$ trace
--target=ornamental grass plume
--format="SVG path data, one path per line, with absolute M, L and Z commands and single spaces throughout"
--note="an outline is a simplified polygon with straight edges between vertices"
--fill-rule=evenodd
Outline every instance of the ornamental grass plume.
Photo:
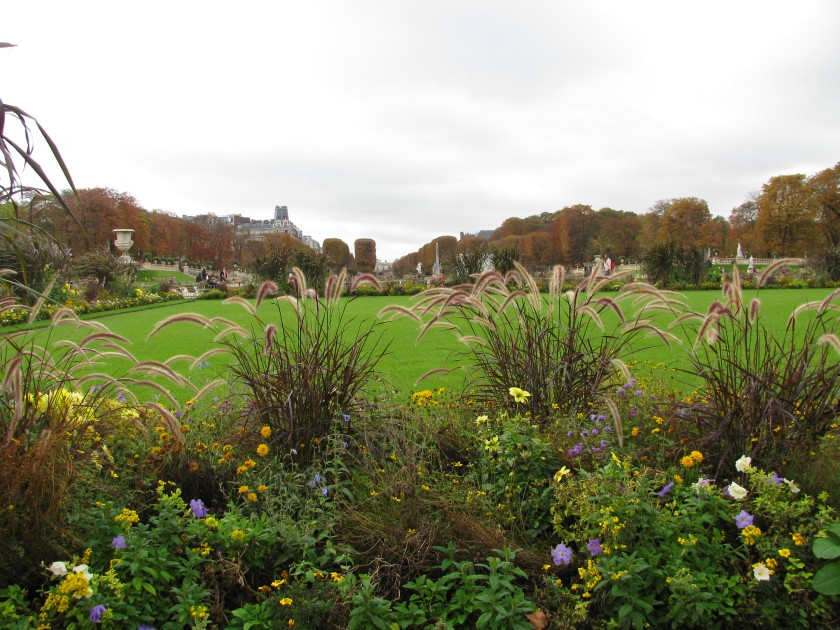
M 346 281 L 346 270 L 327 279 L 325 295 L 312 297 L 307 295 L 306 276 L 296 267 L 289 278 L 295 294 L 275 298 L 277 322 L 267 322 L 258 315 L 257 307 L 278 289 L 272 282 L 263 283 L 257 294 L 256 306 L 241 297 L 229 297 L 223 304 L 238 305 L 247 311 L 251 323 L 240 326 L 223 317 L 207 318 L 198 315 L 184 314 L 171 317 L 158 324 L 149 337 L 170 326 L 185 324 L 201 325 L 214 331 L 216 346 L 195 360 L 199 362 L 213 353 L 227 354 L 230 387 L 242 389 L 245 405 L 261 428 L 262 437 L 292 448 L 326 434 L 335 420 L 359 408 L 361 394 L 374 380 L 376 366 L 388 349 L 377 332 L 378 322 L 356 322 L 347 316 L 347 303 L 340 300 Z M 268 444 L 260 444 L 257 452 L 261 457 L 268 456 Z M 376 281 L 367 275 L 363 282 Z M 311 449 L 301 455 L 311 457 Z
M 681 411 L 692 418 L 693 430 L 698 431 L 703 452 L 713 460 L 715 480 L 720 480 L 737 458 L 739 472 L 745 472 L 751 460 L 742 453 L 748 452 L 773 468 L 783 469 L 791 453 L 809 453 L 828 432 L 840 412 L 840 363 L 838 359 L 837 310 L 840 305 L 840 289 L 836 289 L 823 300 L 808 302 L 794 309 L 782 334 L 776 333 L 761 312 L 761 298 L 756 297 L 748 302 L 742 290 L 738 265 L 733 265 L 731 279 L 724 282 L 721 298 L 712 302 L 705 313 L 688 313 L 677 321 L 695 341 L 689 351 L 690 373 L 702 382 L 697 400 L 677 405 Z M 791 259 L 780 259 L 767 267 L 758 280 L 759 291 L 784 266 L 791 263 Z
M 389 306 L 380 311 L 380 317 L 410 317 L 421 324 L 418 342 L 433 328 L 452 329 L 463 344 L 458 363 L 469 373 L 471 398 L 479 402 L 492 403 L 511 413 L 522 413 L 521 404 L 536 422 L 546 424 L 561 408 L 564 412 L 588 410 L 588 403 L 606 400 L 613 416 L 619 441 L 624 440 L 617 408 L 606 395 L 614 390 L 614 379 L 618 374 L 627 382 L 631 378 L 625 362 L 651 339 L 669 344 L 677 338 L 653 325 L 649 315 L 655 310 L 663 310 L 671 298 L 649 285 L 629 283 L 616 294 L 605 293 L 622 275 L 604 276 L 593 274 L 564 292 L 565 272 L 561 265 L 553 268 L 547 297 L 542 297 L 535 278 L 516 261 L 513 269 L 504 275 L 494 271 L 483 273 L 471 284 L 430 288 L 417 296 L 418 302 L 409 309 L 401 306 Z M 511 394 L 510 383 L 532 395 L 526 399 Z M 442 368 L 427 372 L 422 378 L 450 369 Z

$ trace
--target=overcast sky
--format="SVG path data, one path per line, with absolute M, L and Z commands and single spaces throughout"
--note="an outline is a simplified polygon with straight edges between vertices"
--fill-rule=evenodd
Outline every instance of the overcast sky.
M 288 205 L 291 220 L 318 241 L 337 236 L 350 245 L 359 237 L 375 238 L 380 260 L 411 253 L 436 236 L 496 228 L 509 216 L 525 217 L 579 203 L 644 213 L 659 199 L 690 196 L 706 199 L 713 214 L 725 216 L 774 175 L 817 172 L 840 162 L 840 1 L 605 1 L 314 0 L 249 2 L 30 0 L 3 4 L 0 39 L 18 46 L 0 50 L 0 98 L 36 116 L 58 144 L 79 187 L 107 187 L 133 195 L 143 207 L 183 214 L 242 214 L 255 219 L 272 218 L 274 205 Z M 35 154 L 47 163 L 47 146 L 40 145 Z

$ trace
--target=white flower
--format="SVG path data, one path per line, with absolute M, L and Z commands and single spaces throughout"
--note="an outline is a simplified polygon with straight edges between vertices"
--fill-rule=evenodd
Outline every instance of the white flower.
M 800 490 L 798 486 L 792 480 L 784 479 L 784 482 L 788 485 L 789 489 L 792 494 L 796 494 L 800 492 Z
M 770 572 L 767 566 L 762 563 L 758 563 L 753 565 L 753 573 L 756 580 L 761 581 L 770 581 Z
M 66 575 L 68 571 L 65 562 L 56 561 L 50 565 L 49 570 L 51 572 L 56 576 L 62 577 Z
M 733 498 L 737 500 L 743 500 L 747 495 L 747 490 L 736 483 L 732 482 L 728 487 L 728 491 L 730 495 Z
M 743 456 L 736 461 L 735 466 L 738 472 L 746 472 L 751 465 L 751 457 Z
M 93 576 L 88 570 L 89 566 L 85 564 L 81 564 L 74 567 L 73 571 L 82 575 L 87 581 L 91 580 Z

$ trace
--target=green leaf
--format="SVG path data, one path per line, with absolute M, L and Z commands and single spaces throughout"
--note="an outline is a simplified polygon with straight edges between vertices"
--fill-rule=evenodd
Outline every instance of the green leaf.
M 157 593 L 155 589 L 151 584 L 144 582 L 142 585 L 143 590 L 144 590 L 150 593 L 151 595 L 156 596 Z
M 824 559 L 831 560 L 840 557 L 840 542 L 836 539 L 832 537 L 827 538 L 815 538 L 813 545 L 813 552 L 816 557 Z
M 825 595 L 840 595 L 840 562 L 831 562 L 818 570 L 814 576 L 812 584 L 813 588 L 818 592 Z

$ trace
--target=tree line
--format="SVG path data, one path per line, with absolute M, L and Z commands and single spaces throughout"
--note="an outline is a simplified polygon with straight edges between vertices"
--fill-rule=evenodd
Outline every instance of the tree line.
M 524 218 L 509 217 L 489 238 L 442 236 L 394 262 L 395 274 L 415 273 L 419 263 L 422 273 L 429 272 L 435 260 L 436 245 L 443 261 L 458 274 L 475 259 L 483 263 L 515 257 L 529 268 L 537 269 L 559 264 L 575 266 L 589 262 L 601 254 L 608 254 L 615 260 L 633 262 L 641 260 L 645 253 L 666 245 L 678 250 L 705 250 L 723 256 L 733 256 L 739 242 L 745 255 L 763 258 L 840 256 L 836 251 L 840 245 L 840 167 L 840 163 L 808 177 L 802 174 L 771 177 L 761 190 L 731 212 L 729 219 L 712 216 L 706 201 L 693 196 L 658 201 L 644 214 L 605 208 L 597 210 L 588 205 L 578 204 Z

